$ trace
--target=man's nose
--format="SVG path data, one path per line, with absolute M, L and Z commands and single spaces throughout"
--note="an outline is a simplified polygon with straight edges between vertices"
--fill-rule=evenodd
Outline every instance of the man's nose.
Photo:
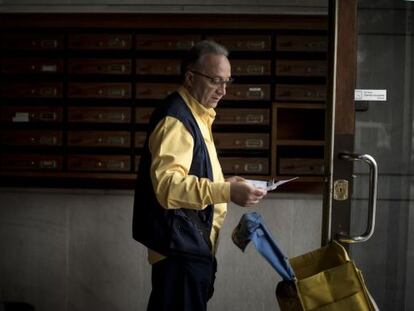
M 226 83 L 221 83 L 217 90 L 219 94 L 223 96 L 226 95 L 226 91 L 227 85 Z

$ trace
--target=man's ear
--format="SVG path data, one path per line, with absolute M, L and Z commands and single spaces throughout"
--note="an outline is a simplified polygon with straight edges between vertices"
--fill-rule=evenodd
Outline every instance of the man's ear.
M 184 76 L 184 84 L 187 86 L 192 86 L 193 82 L 194 75 L 189 71 L 187 71 Z

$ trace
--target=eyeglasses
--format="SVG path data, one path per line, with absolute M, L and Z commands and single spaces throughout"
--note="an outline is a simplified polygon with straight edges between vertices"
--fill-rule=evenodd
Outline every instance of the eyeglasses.
M 235 80 L 232 78 L 231 77 L 226 80 L 221 79 L 223 78 L 217 77 L 212 77 L 210 76 L 197 71 L 192 70 L 189 72 L 191 72 L 198 75 L 203 77 L 209 80 L 211 84 L 217 86 L 225 84 L 226 86 L 230 84 Z

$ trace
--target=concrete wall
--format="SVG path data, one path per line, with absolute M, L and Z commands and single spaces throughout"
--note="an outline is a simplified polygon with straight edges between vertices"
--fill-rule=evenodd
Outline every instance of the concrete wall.
M 80 311 L 84 310 L 119 311 L 145 310 L 150 288 L 150 267 L 146 259 L 146 249 L 131 238 L 131 223 L 133 196 L 131 191 L 56 190 L 44 189 L 1 189 L 0 197 L 0 300 L 26 301 L 34 305 L 37 311 Z M 251 210 L 230 204 L 217 256 L 219 264 L 215 294 L 210 304 L 210 309 L 216 311 L 234 310 L 247 311 L 255 310 L 260 311 L 277 310 L 274 292 L 279 277 L 250 244 L 244 254 L 231 242 L 231 231 L 237 224 L 242 214 Z M 322 200 L 320 196 L 291 196 L 273 193 L 255 209 L 264 217 L 266 223 L 289 257 L 319 247 L 320 241 Z

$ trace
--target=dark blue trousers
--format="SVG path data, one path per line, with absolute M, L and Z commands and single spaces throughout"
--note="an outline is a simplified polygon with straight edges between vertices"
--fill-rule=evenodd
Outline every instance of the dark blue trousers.
M 152 265 L 152 290 L 149 301 L 147 311 L 207 311 L 207 303 L 213 293 L 216 268 L 216 262 L 213 257 L 209 259 L 201 258 L 177 256 L 170 256 Z

